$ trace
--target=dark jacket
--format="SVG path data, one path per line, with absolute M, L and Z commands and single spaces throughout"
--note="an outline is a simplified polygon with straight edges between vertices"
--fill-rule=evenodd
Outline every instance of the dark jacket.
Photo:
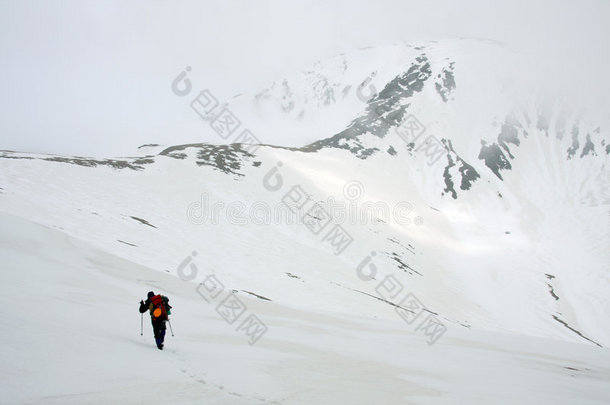
M 162 350 L 166 328 L 165 323 L 165 319 L 157 319 L 153 318 L 152 314 L 154 309 L 154 306 L 149 298 L 145 301 L 140 302 L 139 312 L 142 313 L 146 312 L 148 310 L 150 311 L 151 319 L 154 335 L 156 342 L 158 348 Z
M 139 312 L 142 313 L 147 312 L 145 311 L 150 310 L 152 317 L 153 306 L 151 301 L 150 300 L 150 299 L 145 300 L 147 301 L 141 301 L 140 303 Z
M 146 302 L 145 300 L 140 302 L 139 312 L 142 313 L 146 312 L 148 310 L 150 313 L 151 318 L 153 318 L 153 312 L 157 306 L 153 303 L 152 299 L 157 296 L 152 296 L 151 298 L 147 298 Z M 169 310 L 172 308 L 169 304 L 167 298 L 164 297 L 164 304 L 165 312 L 166 310 L 169 314 Z M 162 316 L 162 320 L 168 320 L 167 315 Z

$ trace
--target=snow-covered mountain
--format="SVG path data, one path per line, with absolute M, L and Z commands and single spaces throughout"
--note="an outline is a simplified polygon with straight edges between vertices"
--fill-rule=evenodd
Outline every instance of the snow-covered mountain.
M 121 258 L 121 270 L 132 264 L 159 271 L 129 276 L 130 290 L 137 295 L 136 286 L 166 291 L 191 306 L 198 284 L 212 273 L 230 290 L 269 318 L 269 329 L 260 342 L 270 351 L 278 344 L 303 344 L 289 318 L 289 312 L 337 317 L 350 330 L 348 319 L 361 316 L 367 336 L 381 327 L 426 347 L 426 341 L 442 348 L 430 358 L 463 355 L 464 346 L 501 341 L 500 346 L 489 350 L 496 354 L 508 347 L 539 351 L 548 344 L 551 358 L 573 350 L 568 367 L 591 372 L 583 377 L 592 388 L 588 401 L 604 403 L 596 382 L 608 379 L 609 370 L 590 358 L 608 358 L 610 301 L 609 296 L 609 151 L 607 118 L 579 104 L 576 99 L 553 97 L 535 84 L 540 76 L 521 77 L 514 75 L 528 60 L 498 44 L 471 39 L 365 49 L 317 65 L 254 95 L 240 95 L 229 107 L 261 139 L 265 130 L 278 140 L 284 132 L 304 140 L 303 146 L 227 144 L 146 145 L 132 158 L 94 159 L 0 151 L 0 211 L 60 231 L 100 254 Z M 4 215 L 6 227 L 30 227 L 37 236 L 21 235 L 19 244 L 37 246 L 59 235 Z M 425 381 L 424 388 L 454 401 L 476 399 L 459 393 L 456 387 Z M 416 330 L 417 302 L 443 333 Z M 187 326 L 190 340 L 210 341 L 194 326 Z M 220 109 L 201 122 L 206 126 L 220 123 Z M 418 393 L 426 399 L 406 399 L 414 403 L 434 403 L 433 393 Z M 336 328 L 334 321 L 313 321 L 311 328 Z M 11 271 L 21 271 L 26 259 L 9 261 Z M 95 272 L 113 267 L 105 255 L 102 265 L 94 262 Z M 501 394 L 494 388 L 477 400 L 484 402 Z M 289 398 L 293 387 L 265 398 Z M 124 291 L 112 307 L 119 313 L 126 298 Z M 521 365 L 506 366 L 515 358 L 498 362 L 517 374 Z M 531 397 L 532 404 L 553 397 L 545 393 Z M 78 283 L 79 294 L 86 293 L 88 283 Z M 342 339 L 324 341 L 335 349 Z M 395 375 L 408 373 L 402 363 Z M 553 381 L 553 371 L 539 380 Z M 404 399 L 409 396 L 408 389 L 395 397 Z M 308 403 L 299 395 L 292 403 Z M 332 395 L 316 398 L 326 404 Z M 197 309 L 186 312 L 197 319 Z

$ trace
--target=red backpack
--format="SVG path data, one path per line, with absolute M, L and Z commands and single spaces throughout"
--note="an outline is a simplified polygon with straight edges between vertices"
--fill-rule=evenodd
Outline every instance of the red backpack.
M 160 295 L 156 295 L 152 297 L 151 296 L 150 301 L 153 305 L 152 316 L 154 320 L 167 320 L 170 313 L 171 306 L 169 306 L 169 300 L 167 297 Z

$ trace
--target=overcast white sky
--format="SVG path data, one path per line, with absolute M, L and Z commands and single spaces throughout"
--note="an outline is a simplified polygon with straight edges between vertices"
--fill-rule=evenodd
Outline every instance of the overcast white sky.
M 258 90 L 286 74 L 306 68 L 314 62 L 356 48 L 414 40 L 467 37 L 496 39 L 521 48 L 544 50 L 544 57 L 552 58 L 575 74 L 593 75 L 603 89 L 608 89 L 610 2 L 601 0 L 575 1 L 555 0 L 535 1 L 398 1 L 394 0 L 306 1 L 271 0 L 263 1 L 85 1 L 81 0 L 49 1 L 0 0 L 0 149 L 95 156 L 127 156 L 140 145 L 151 142 L 169 144 L 211 141 L 195 131 L 184 129 L 186 102 L 178 102 L 170 90 L 170 82 L 188 64 L 199 87 L 210 88 L 221 100 L 242 92 Z

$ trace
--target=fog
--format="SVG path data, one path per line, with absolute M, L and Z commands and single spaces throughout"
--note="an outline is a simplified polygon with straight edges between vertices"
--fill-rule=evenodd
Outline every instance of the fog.
M 192 67 L 192 78 L 221 98 L 227 99 L 239 93 L 257 91 L 277 79 L 340 53 L 364 47 L 447 38 L 484 38 L 502 42 L 512 49 L 531 55 L 532 71 L 541 72 L 548 79 L 551 90 L 566 91 L 595 106 L 607 106 L 610 88 L 608 76 L 610 3 L 603 1 L 426 1 L 293 1 L 129 1 L 72 1 L 1 1 L 0 6 L 0 89 L 0 149 L 34 152 L 96 156 L 128 156 L 141 144 L 153 142 L 167 144 L 214 141 L 185 123 L 184 103 L 177 103 L 170 89 L 171 81 L 187 66 Z

